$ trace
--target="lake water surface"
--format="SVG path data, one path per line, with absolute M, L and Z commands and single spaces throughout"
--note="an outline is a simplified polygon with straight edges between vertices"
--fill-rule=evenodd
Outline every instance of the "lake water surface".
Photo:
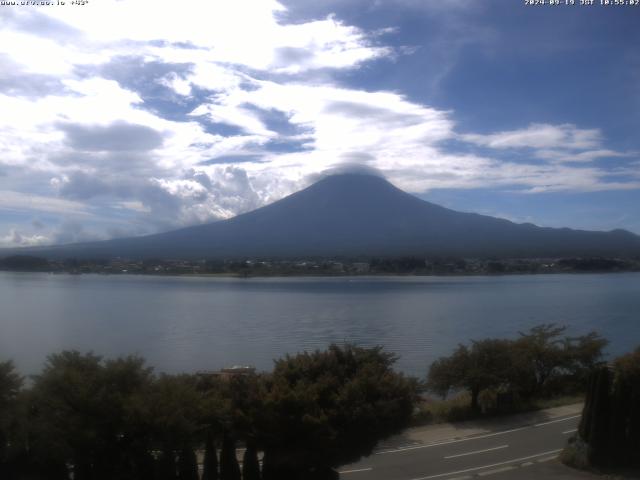
M 596 330 L 611 341 L 608 351 L 612 354 L 625 353 L 640 344 L 640 273 L 474 277 L 437 277 L 239 278 L 73 275 L 61 275 L 0 272 L 0 360 L 12 358 L 23 373 L 37 373 L 48 354 L 64 349 L 90 350 L 106 356 L 141 354 L 159 371 L 175 372 L 214 369 L 235 364 L 252 364 L 262 370 L 270 370 L 273 359 L 283 354 L 324 347 L 330 343 L 349 341 L 365 346 L 380 344 L 401 356 L 396 367 L 408 373 L 424 376 L 431 361 L 449 352 L 460 342 L 487 337 L 512 337 L 534 325 L 553 322 L 568 326 L 571 335 Z

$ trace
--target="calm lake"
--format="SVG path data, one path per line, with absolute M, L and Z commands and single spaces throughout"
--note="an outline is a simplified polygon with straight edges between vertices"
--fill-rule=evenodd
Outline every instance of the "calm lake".
M 431 361 L 449 352 L 460 342 L 492 336 L 511 337 L 536 324 L 554 322 L 568 326 L 571 335 L 596 330 L 611 341 L 608 350 L 612 355 L 626 352 L 640 344 L 640 273 L 474 277 L 398 277 L 282 278 L 254 279 L 138 276 L 62 275 L 0 272 L 0 360 L 13 359 L 22 373 L 37 373 L 48 354 L 64 349 L 90 350 L 106 356 L 141 354 L 158 370 L 174 373 L 218 368 L 235 364 L 250 365 L 269 371 L 273 359 L 283 354 L 324 347 L 332 342 L 354 342 L 362 346 L 382 345 L 401 356 L 396 367 L 410 374 L 424 376 Z

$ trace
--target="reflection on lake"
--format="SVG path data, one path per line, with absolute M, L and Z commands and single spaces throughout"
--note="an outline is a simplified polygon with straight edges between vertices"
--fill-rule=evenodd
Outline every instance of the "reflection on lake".
M 430 362 L 454 348 L 457 343 L 489 336 L 512 336 L 536 324 L 554 322 L 570 326 L 570 333 L 580 334 L 595 329 L 612 342 L 607 350 L 614 354 L 626 352 L 640 344 L 640 273 L 482 277 L 405 277 L 273 278 L 253 279 L 135 276 L 61 275 L 0 272 L 0 360 L 12 358 L 23 373 L 37 373 L 47 354 L 64 349 L 90 350 L 108 356 L 139 353 L 160 371 L 176 372 L 218 368 L 233 364 L 252 364 L 265 371 L 271 368 L 273 359 L 283 354 L 324 347 L 331 342 L 352 342 L 366 346 L 381 344 L 400 355 L 397 367 L 408 373 L 423 376 Z

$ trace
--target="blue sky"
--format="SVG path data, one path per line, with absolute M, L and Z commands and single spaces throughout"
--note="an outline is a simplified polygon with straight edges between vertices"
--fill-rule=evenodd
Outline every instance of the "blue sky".
M 367 0 L 285 1 L 257 0 L 161 2 L 149 0 L 99 0 L 83 6 L 0 5 L 0 246 L 37 245 L 145 234 L 234 216 L 278 199 L 313 182 L 321 172 L 346 163 L 376 168 L 399 187 L 441 205 L 541 225 L 603 230 L 624 228 L 640 234 L 640 6 L 524 6 L 524 2 L 503 0 Z

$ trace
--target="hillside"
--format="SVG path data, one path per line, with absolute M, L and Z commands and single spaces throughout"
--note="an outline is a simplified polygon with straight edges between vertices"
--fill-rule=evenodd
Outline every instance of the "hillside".
M 594 255 L 613 256 L 640 255 L 640 237 L 624 230 L 601 232 L 546 228 L 528 224 L 518 224 L 502 219 L 471 213 L 458 212 L 427 202 L 400 190 L 387 181 L 377 176 L 354 173 L 328 176 L 305 189 L 269 205 L 227 220 L 141 237 L 117 239 L 108 241 L 26 249 L 30 254 L 58 258 L 68 257 L 85 258 L 230 258 L 253 257 L 348 256 L 374 255 L 379 256 L 408 255 L 482 257 L 540 257 Z

